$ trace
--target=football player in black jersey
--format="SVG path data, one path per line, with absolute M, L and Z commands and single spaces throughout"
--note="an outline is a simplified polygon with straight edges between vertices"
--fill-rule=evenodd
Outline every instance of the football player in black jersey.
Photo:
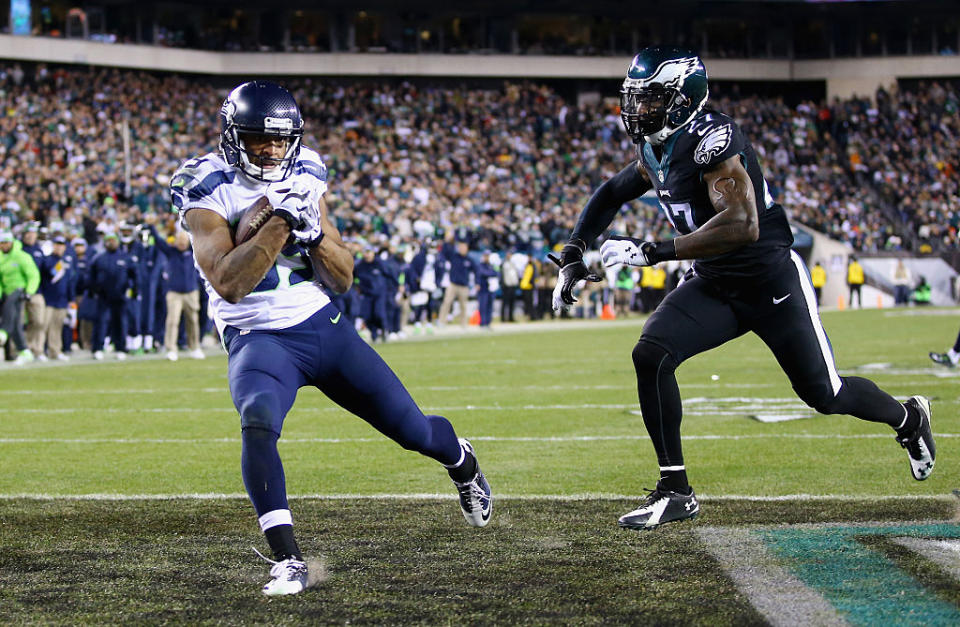
M 772 199 L 752 146 L 731 117 L 704 108 L 708 95 L 707 75 L 701 59 L 693 52 L 671 47 L 646 48 L 634 58 L 620 92 L 622 122 L 637 147 L 637 158 L 596 190 L 583 209 L 569 241 L 555 261 L 561 268 L 553 300 L 554 309 L 565 308 L 576 302 L 571 290 L 583 280 L 600 281 L 583 263 L 582 253 L 609 225 L 621 206 L 653 188 L 668 219 L 680 234 L 670 241 L 644 241 L 628 237 L 611 237 L 600 247 L 604 265 L 646 266 L 673 259 L 695 260 L 692 269 L 649 318 L 632 353 L 643 419 L 658 456 L 661 476 L 656 488 L 638 508 L 618 519 L 622 528 L 649 529 L 668 522 L 692 518 L 699 512 L 699 504 L 688 484 L 681 447 L 680 428 L 682 408 L 675 370 L 684 360 L 752 331 L 769 346 L 800 399 L 822 414 L 848 414 L 864 420 L 889 424 L 896 432 L 896 439 L 908 452 L 912 474 L 917 481 L 928 478 L 934 466 L 935 450 L 930 424 L 930 402 L 920 395 L 901 403 L 865 378 L 840 376 L 818 314 L 814 291 L 803 261 L 791 249 L 793 237 L 783 208 Z

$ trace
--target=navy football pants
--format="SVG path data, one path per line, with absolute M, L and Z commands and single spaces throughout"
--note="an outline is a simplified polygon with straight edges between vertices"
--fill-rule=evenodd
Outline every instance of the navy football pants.
M 273 443 L 280 434 L 284 419 L 293 403 L 299 387 L 314 385 L 340 406 L 365 420 L 375 428 L 407 449 L 419 452 L 449 466 L 460 462 L 461 449 L 452 425 L 442 416 L 425 416 L 398 378 L 377 353 L 359 337 L 350 321 L 330 303 L 306 321 L 289 329 L 241 331 L 232 327 L 225 328 L 224 341 L 229 353 L 229 380 L 231 396 L 240 415 L 243 431 L 254 429 L 273 434 Z M 268 489 L 269 495 L 262 494 L 260 476 L 273 462 L 264 461 L 264 449 L 260 444 L 250 450 L 244 437 L 244 478 L 258 514 L 287 507 L 284 489 Z M 282 469 L 276 468 L 271 471 L 282 484 Z

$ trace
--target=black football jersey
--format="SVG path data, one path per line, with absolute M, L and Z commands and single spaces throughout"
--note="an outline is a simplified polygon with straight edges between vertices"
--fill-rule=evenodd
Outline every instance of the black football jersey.
M 717 213 L 710 200 L 703 174 L 725 160 L 738 155 L 754 186 L 759 224 L 759 237 L 757 241 L 722 255 L 696 260 L 694 266 L 698 275 L 708 279 L 760 278 L 787 260 L 793 237 L 784 210 L 771 196 L 751 144 L 731 118 L 716 111 L 704 110 L 692 121 L 670 136 L 658 152 L 645 141 L 638 146 L 638 158 L 653 185 L 662 209 L 674 228 L 681 234 L 692 233 Z

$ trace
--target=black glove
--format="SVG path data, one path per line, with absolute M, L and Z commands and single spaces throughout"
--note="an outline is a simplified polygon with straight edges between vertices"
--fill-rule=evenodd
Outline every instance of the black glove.
M 577 302 L 571 291 L 583 280 L 594 282 L 599 282 L 601 277 L 589 271 L 583 261 L 582 255 L 586 247 L 582 240 L 572 238 L 569 243 L 563 248 L 559 259 L 552 254 L 548 254 L 548 258 L 560 268 L 557 284 L 553 293 L 553 309 L 559 311 Z

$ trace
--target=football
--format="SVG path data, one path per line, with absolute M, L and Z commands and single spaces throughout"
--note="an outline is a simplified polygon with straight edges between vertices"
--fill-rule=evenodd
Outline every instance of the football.
M 267 221 L 273 214 L 273 209 L 266 196 L 263 196 L 244 212 L 236 225 L 234 233 L 234 241 L 236 247 L 251 239 Z

